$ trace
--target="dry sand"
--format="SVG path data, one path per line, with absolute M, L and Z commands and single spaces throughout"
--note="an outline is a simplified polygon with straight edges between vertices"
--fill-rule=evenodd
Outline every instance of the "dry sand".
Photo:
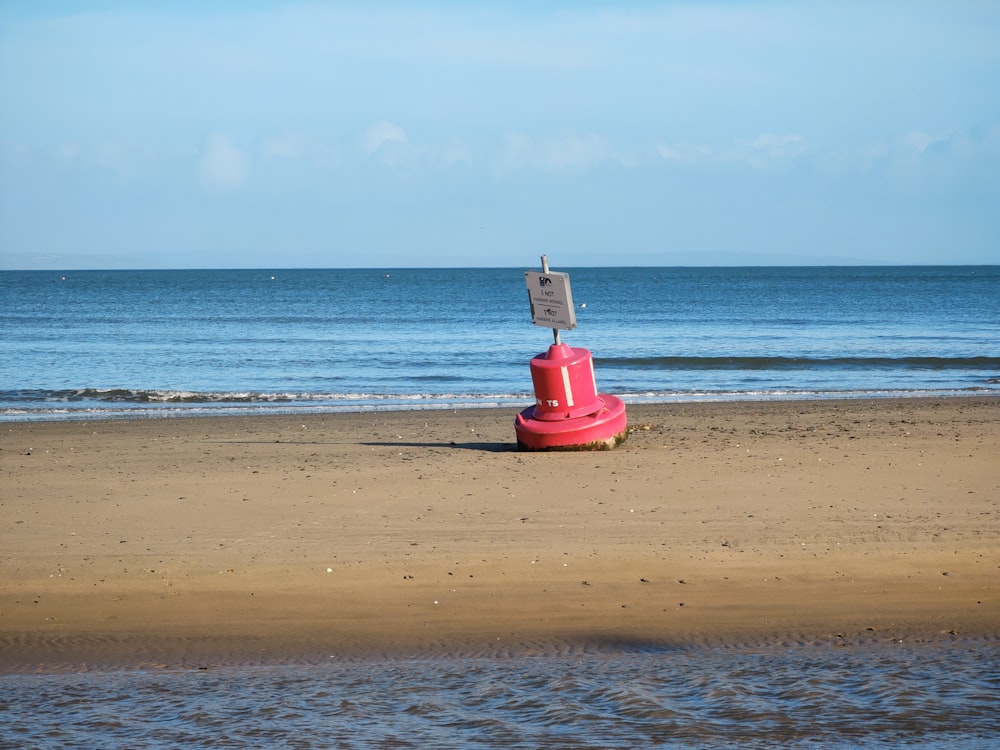
M 504 410 L 0 424 L 0 671 L 161 665 L 186 666 L 416 654 L 495 654 L 710 643 L 730 645 L 1000 637 L 1000 398 L 907 399 L 629 406 L 630 439 L 615 451 L 592 453 L 520 453 L 514 448 L 513 412 Z

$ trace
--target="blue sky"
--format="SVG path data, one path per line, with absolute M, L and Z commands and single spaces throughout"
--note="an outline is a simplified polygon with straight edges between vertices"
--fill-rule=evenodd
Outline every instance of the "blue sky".
M 66 268 L 533 266 L 544 252 L 554 266 L 896 263 L 1000 263 L 1000 3 L 972 0 L 941 2 L 357 2 L 0 2 L 0 268 Z

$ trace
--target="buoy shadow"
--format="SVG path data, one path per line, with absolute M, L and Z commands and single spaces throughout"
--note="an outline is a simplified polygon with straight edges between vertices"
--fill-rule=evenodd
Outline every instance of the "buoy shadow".
M 377 447 L 411 447 L 434 448 L 451 448 L 498 453 L 519 451 L 516 443 L 468 442 L 458 442 L 452 441 L 448 442 L 432 441 L 374 441 L 360 443 L 363 445 Z
M 360 442 L 350 441 L 290 440 L 276 439 L 272 440 L 218 440 L 209 442 L 225 445 L 251 444 L 272 445 L 307 445 L 311 446 L 324 445 L 363 445 L 373 447 L 412 447 L 435 448 L 454 448 L 496 453 L 517 452 L 518 448 L 516 443 L 465 442 L 417 441 L 364 441 Z

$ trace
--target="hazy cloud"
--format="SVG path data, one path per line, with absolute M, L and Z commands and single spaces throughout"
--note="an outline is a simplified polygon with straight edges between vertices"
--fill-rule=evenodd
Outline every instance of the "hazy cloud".
M 71 162 L 75 161 L 80 157 L 82 150 L 79 144 L 75 143 L 63 143 L 57 147 L 56 152 L 59 158 L 67 162 Z
M 235 143 L 231 137 L 222 133 L 216 133 L 209 137 L 205 145 L 198 169 L 201 184 L 207 187 L 222 190 L 237 189 L 245 185 L 248 179 L 250 164 L 247 156 Z
M 535 137 L 519 132 L 508 132 L 502 136 L 499 152 L 494 160 L 495 171 L 502 173 L 523 169 L 530 169 L 554 172 L 583 170 L 604 164 L 630 165 L 636 160 L 617 149 L 603 136 L 593 133 L 584 134 L 564 133 L 558 136 Z
M 924 132 L 918 131 L 912 131 L 901 137 L 901 143 L 906 147 L 921 153 L 926 151 L 935 144 L 946 142 L 948 140 L 947 136 L 934 136 Z
M 453 140 L 444 148 L 442 157 L 446 165 L 465 164 L 472 164 L 475 160 L 475 155 L 473 150 L 469 144 L 459 140 Z
M 662 160 L 682 162 L 736 162 L 746 164 L 756 169 L 765 169 L 805 155 L 809 150 L 809 144 L 806 138 L 800 135 L 779 135 L 766 133 L 749 138 L 740 138 L 726 144 L 716 145 L 682 142 L 674 144 L 659 142 L 655 143 L 655 151 Z
M 363 147 L 366 153 L 372 154 L 378 151 L 385 143 L 396 143 L 403 144 L 407 143 L 407 136 L 404 130 L 393 123 L 384 121 L 371 126 L 365 133 L 363 139 Z
M 800 155 L 808 146 L 806 139 L 800 135 L 788 135 L 762 134 L 751 139 L 739 142 L 739 144 L 773 157 L 792 157 Z
M 303 136 L 291 133 L 284 133 L 266 138 L 261 145 L 261 157 L 266 161 L 277 159 L 294 159 L 304 155 L 308 147 L 308 140 Z
M 675 161 L 690 162 L 712 159 L 715 155 L 715 151 L 711 146 L 704 144 L 691 144 L 683 141 L 683 143 L 673 144 L 656 143 L 655 148 L 656 152 L 662 159 Z
M 808 142 L 802 135 L 781 135 L 766 133 L 754 137 L 750 139 L 741 139 L 736 141 L 732 150 L 727 154 L 727 158 L 747 164 L 755 169 L 763 169 L 784 164 L 803 155 L 808 150 Z

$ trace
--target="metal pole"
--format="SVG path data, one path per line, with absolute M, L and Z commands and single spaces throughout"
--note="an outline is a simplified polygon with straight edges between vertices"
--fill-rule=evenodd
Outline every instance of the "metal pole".
M 543 273 L 548 274 L 549 272 L 549 268 L 547 258 L 547 256 L 543 255 L 541 256 L 542 270 Z M 560 342 L 560 336 L 559 331 L 556 327 L 552 329 L 553 332 L 554 344 L 559 346 Z

